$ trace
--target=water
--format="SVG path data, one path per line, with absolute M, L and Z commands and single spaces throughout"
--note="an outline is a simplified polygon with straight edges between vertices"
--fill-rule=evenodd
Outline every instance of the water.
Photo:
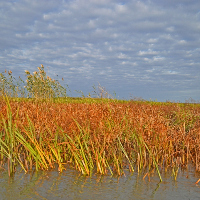
M 46 200 L 79 199 L 83 200 L 86 199 L 103 199 L 107 200 L 112 199 L 121 199 L 125 200 L 132 199 L 144 200 L 142 199 L 159 200 L 196 200 L 200 199 L 200 184 L 194 184 L 200 178 L 200 174 L 194 173 L 194 169 L 192 167 L 186 171 L 179 172 L 176 182 L 174 180 L 170 173 L 162 174 L 163 182 L 159 183 L 159 178 L 156 173 L 152 174 L 149 181 L 148 176 L 143 180 L 144 173 L 138 176 L 137 172 L 131 174 L 127 171 L 125 176 L 119 177 L 115 177 L 95 175 L 91 177 L 87 177 L 80 175 L 80 173 L 72 169 L 68 169 L 62 173 L 58 173 L 57 171 L 42 171 L 33 173 L 25 174 L 22 172 L 17 172 L 13 178 L 9 178 L 7 172 L 0 172 L 0 200 L 14 200 L 33 199 Z

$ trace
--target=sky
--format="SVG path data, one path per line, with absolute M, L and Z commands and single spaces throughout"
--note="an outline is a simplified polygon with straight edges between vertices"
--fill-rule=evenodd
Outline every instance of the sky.
M 85 96 L 92 92 L 99 84 L 118 99 L 142 98 L 146 100 L 184 102 L 189 99 L 200 101 L 200 0 L 194 0 L 74 0 L 0 0 L 0 73 L 7 69 L 12 71 L 14 76 L 23 76 L 24 70 L 35 71 L 43 64 L 48 75 L 53 78 L 64 79 L 63 85 L 67 84 L 71 92 L 67 92 L 71 96 L 81 96 L 77 91 L 82 91 Z

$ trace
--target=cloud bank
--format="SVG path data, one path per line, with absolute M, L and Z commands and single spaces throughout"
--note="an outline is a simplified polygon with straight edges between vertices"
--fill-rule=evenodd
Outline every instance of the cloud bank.
M 65 81 L 69 86 L 71 90 L 81 90 L 86 94 L 92 91 L 92 85 L 99 83 L 111 92 L 116 92 L 117 97 L 129 99 L 134 96 L 161 101 L 169 100 L 180 101 L 184 101 L 190 97 L 196 100 L 200 100 L 200 39 L 199 35 L 200 31 L 200 1 L 196 0 L 189 1 L 187 0 L 144 0 L 138 1 L 134 0 L 130 1 L 108 0 L 37 0 L 33 1 L 23 0 L 1 0 L 0 5 L 0 65 L 1 73 L 5 69 L 11 69 L 14 73 L 19 75 L 23 74 L 25 69 L 32 71 L 36 70 L 36 66 L 44 65 L 50 75 L 63 77 Z

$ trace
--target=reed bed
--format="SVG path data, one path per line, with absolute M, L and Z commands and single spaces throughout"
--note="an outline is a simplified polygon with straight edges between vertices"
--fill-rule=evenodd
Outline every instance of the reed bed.
M 61 172 L 69 166 L 73 167 L 85 175 L 91 175 L 92 173 L 107 174 L 114 174 L 123 175 L 127 169 L 131 172 L 147 171 L 146 175 L 150 175 L 153 170 L 157 172 L 162 182 L 160 171 L 166 171 L 171 170 L 175 179 L 180 168 L 186 168 L 190 162 L 196 167 L 196 171 L 200 171 L 200 104 L 163 103 L 132 101 L 124 101 L 105 99 L 83 98 L 85 99 L 61 98 L 41 98 L 38 101 L 38 96 L 30 99 L 24 98 L 15 98 L 2 95 L 0 99 L 0 162 L 1 168 L 7 168 L 10 176 L 16 171 L 16 166 L 20 165 L 25 172 L 32 170 L 47 170 L 58 166 L 58 170 Z
M 200 138 L 200 106 L 196 105 L 168 103 L 163 104 L 131 102 L 123 103 L 111 101 L 110 103 L 99 102 L 87 103 L 66 103 L 38 102 L 16 101 L 5 99 L 1 99 L 0 104 L 1 111 L 0 126 L 0 131 L 1 135 L 0 140 L 0 158 L 2 167 L 7 161 L 9 174 L 15 171 L 16 164 L 20 164 L 26 173 L 34 167 L 35 170 L 54 168 L 56 163 L 60 172 L 67 166 L 66 163 L 70 164 L 82 173 L 89 176 L 93 171 L 101 174 L 116 173 L 122 175 L 125 169 L 140 171 L 145 168 L 149 171 L 156 169 L 158 173 L 163 168 L 166 172 L 169 168 L 173 168 L 174 174 L 179 167 L 186 168 L 189 162 L 195 163 L 196 171 L 200 171 L 200 150 L 199 146 Z

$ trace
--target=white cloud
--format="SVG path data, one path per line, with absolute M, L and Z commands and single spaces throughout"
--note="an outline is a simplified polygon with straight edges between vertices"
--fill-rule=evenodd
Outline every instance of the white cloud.
M 172 25 L 171 27 L 167 27 L 166 30 L 169 32 L 174 32 L 175 29 Z
M 158 56 L 154 56 L 153 59 L 153 61 L 162 61 L 166 58 Z
M 121 5 L 119 4 L 115 6 L 116 12 L 120 14 L 125 14 L 127 11 L 128 10 L 126 5 Z
M 126 54 L 120 53 L 118 56 L 119 59 L 127 59 L 128 58 Z
M 149 49 L 146 51 L 139 51 L 138 55 L 142 56 L 147 55 L 156 55 L 159 53 L 156 51 L 151 50 L 153 49 Z
M 151 38 L 146 41 L 149 43 L 155 43 L 159 40 L 156 38 Z
M 186 44 L 187 43 L 186 40 L 181 40 L 177 42 L 180 44 Z

